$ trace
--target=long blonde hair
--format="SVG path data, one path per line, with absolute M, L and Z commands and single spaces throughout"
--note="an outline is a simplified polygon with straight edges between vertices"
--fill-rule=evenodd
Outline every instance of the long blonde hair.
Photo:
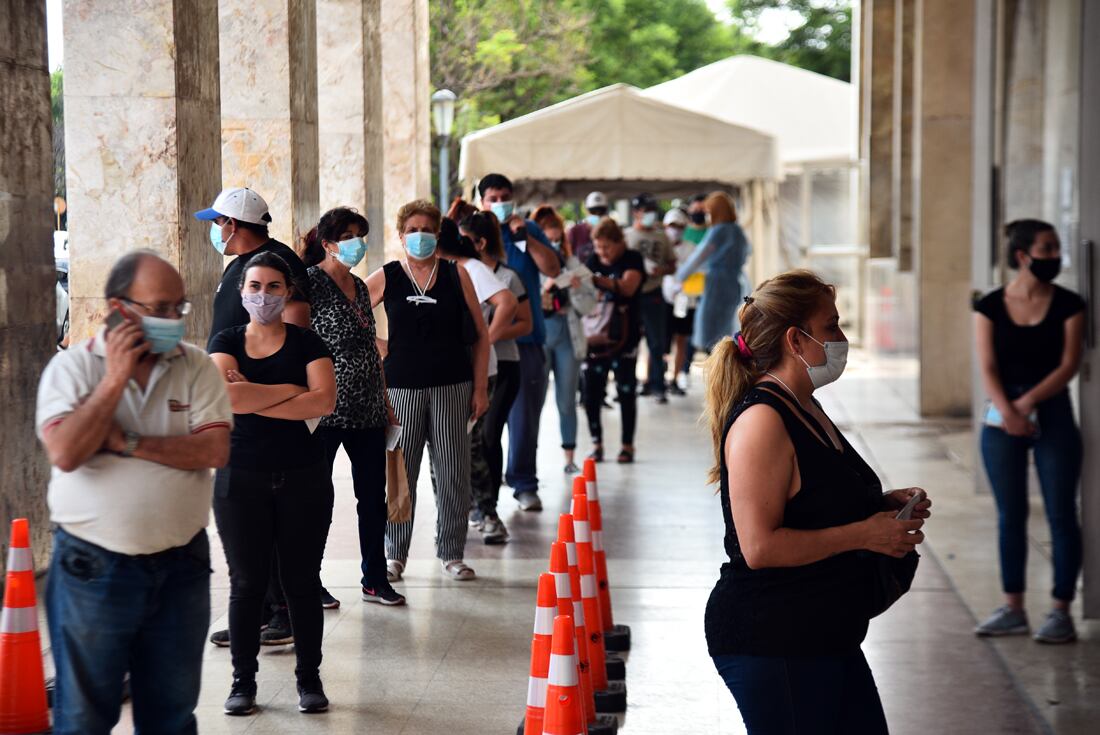
M 744 348 L 734 339 L 726 337 L 715 347 L 705 364 L 706 378 L 706 396 L 703 420 L 709 427 L 713 442 L 715 462 L 708 475 L 708 483 L 719 482 L 725 428 L 732 411 L 762 375 L 779 364 L 784 355 L 783 342 L 787 329 L 793 326 L 805 329 L 811 317 L 827 302 L 835 299 L 835 287 L 822 281 L 816 274 L 808 270 L 793 270 L 763 282 L 746 300 L 739 313 Z

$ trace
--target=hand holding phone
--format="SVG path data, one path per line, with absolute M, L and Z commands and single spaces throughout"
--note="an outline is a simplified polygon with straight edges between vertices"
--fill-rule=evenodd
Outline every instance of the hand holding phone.
M 920 492 L 914 493 L 906 504 L 898 513 L 896 517 L 899 520 L 911 520 L 915 507 L 926 498 L 926 494 L 922 491 Z

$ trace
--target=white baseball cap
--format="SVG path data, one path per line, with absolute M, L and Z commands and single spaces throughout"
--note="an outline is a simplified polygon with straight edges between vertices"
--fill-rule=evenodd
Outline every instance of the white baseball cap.
M 609 204 L 606 196 L 602 192 L 594 191 L 589 193 L 585 200 L 585 208 L 589 210 L 596 208 L 608 208 Z
M 683 227 L 687 227 L 689 223 L 689 219 L 685 213 L 679 208 L 674 207 L 667 212 L 663 219 L 663 224 L 667 226 L 671 225 Z
M 195 213 L 195 217 L 200 220 L 213 220 L 220 216 L 223 216 L 249 223 L 263 225 L 271 222 L 268 205 L 265 200 L 249 188 L 226 188 L 218 195 L 211 207 Z

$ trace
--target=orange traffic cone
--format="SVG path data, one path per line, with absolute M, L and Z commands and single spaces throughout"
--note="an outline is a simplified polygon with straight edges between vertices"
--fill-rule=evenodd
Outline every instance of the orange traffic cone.
M 562 541 L 556 541 L 551 544 L 550 571 L 555 580 L 558 615 L 571 615 L 573 610 L 572 601 L 572 588 L 571 584 L 566 543 Z
M 38 631 L 33 559 L 29 543 L 29 528 L 27 519 L 14 519 L 12 525 L 3 608 L 0 614 L 0 734 L 9 735 L 46 732 L 50 729 L 43 669 L 41 643 Z
M 607 651 L 621 652 L 630 650 L 631 640 L 631 632 L 629 626 L 614 623 L 611 600 L 606 553 L 603 544 L 602 508 L 599 497 L 596 467 L 594 460 L 585 459 L 584 472 L 589 502 L 590 517 L 596 573 L 600 600 L 605 647 Z
M 586 494 L 579 492 L 583 487 L 583 478 L 577 478 L 581 481 L 575 484 L 578 493 L 573 496 L 573 514 L 581 594 L 585 619 L 599 621 L 601 617 L 596 587 Z M 592 679 L 597 712 L 623 712 L 626 707 L 626 688 L 622 680 L 609 680 L 602 631 L 599 624 L 586 628 L 592 672 Z
M 552 637 L 557 603 L 554 578 L 552 574 L 544 573 L 539 576 L 536 611 L 531 650 L 531 658 L 526 713 L 524 722 L 518 730 L 518 735 L 530 734 L 539 735 L 543 732 L 543 725 L 551 652 Z
M 572 618 L 568 616 L 559 616 L 554 619 L 554 628 L 548 680 L 547 699 L 542 734 L 547 735 L 583 735 L 587 734 L 578 678 L 577 659 L 575 653 L 575 632 Z
M 580 578 L 573 533 L 573 517 L 568 514 L 562 514 L 559 518 L 559 540 L 556 545 L 564 546 L 566 550 L 570 594 L 569 609 L 565 614 L 573 619 L 576 642 L 576 653 L 580 673 L 579 677 L 583 703 L 591 701 L 591 705 L 586 707 L 586 721 L 589 713 L 595 718 L 594 681 L 592 677 L 591 654 L 587 632 L 586 617 L 580 590 Z

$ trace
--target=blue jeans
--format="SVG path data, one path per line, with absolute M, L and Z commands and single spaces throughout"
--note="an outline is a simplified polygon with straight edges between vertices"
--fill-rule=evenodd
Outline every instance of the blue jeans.
M 562 313 L 546 319 L 546 341 L 545 348 L 547 381 L 551 370 L 554 374 L 555 396 L 558 411 L 563 449 L 574 449 L 576 445 L 577 423 L 576 398 L 581 361 L 576 358 L 573 349 L 567 317 Z
M 542 345 L 527 343 L 518 343 L 520 358 L 520 381 L 519 390 L 508 416 L 509 444 L 506 480 L 513 489 L 514 497 L 523 492 L 537 492 L 538 488 L 536 461 L 540 418 L 547 390 L 547 379 L 544 365 L 546 360 Z
M 875 681 L 861 650 L 847 656 L 827 657 L 778 657 L 727 655 L 713 657 L 716 668 L 734 697 L 749 735 L 887 735 L 888 729 Z
M 1073 601 L 1082 558 L 1082 539 L 1078 519 L 1077 495 L 1082 461 L 1082 443 L 1067 391 L 1038 405 L 1038 438 L 1009 436 L 1000 428 L 984 426 L 981 435 L 981 450 L 985 467 L 998 508 L 1001 573 L 1003 591 L 1008 594 L 1024 593 L 1028 540 L 1027 536 L 1028 500 L 1028 452 L 1032 449 L 1051 535 L 1054 571 L 1053 598 L 1065 601 Z M 1012 399 L 1024 393 L 1021 387 L 1005 390 Z
M 645 386 L 649 393 L 664 394 L 666 390 L 665 375 L 665 356 L 668 351 L 669 308 L 662 295 L 661 288 L 649 293 L 643 293 L 640 297 L 641 316 L 648 352 L 648 368 Z
M 49 630 L 56 674 L 52 732 L 56 735 L 108 735 L 120 718 L 123 678 L 130 671 L 134 729 L 136 735 L 184 735 L 198 732 L 194 712 L 199 696 L 205 638 L 210 622 L 210 551 L 205 530 L 185 546 L 146 556 L 130 556 L 112 552 L 77 538 L 59 528 L 54 531 L 53 555 L 48 574 L 46 600 Z

